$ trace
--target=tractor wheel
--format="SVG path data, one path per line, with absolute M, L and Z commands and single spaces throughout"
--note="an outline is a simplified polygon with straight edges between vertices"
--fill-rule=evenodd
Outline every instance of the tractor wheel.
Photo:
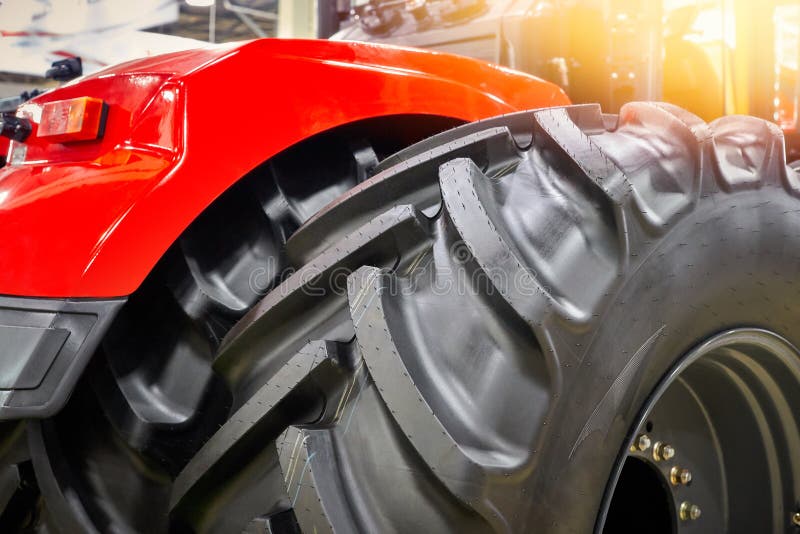
M 240 295 L 261 258 L 277 254 L 289 275 L 270 270 L 268 290 L 261 299 L 227 298 L 214 283 L 160 305 L 145 291 L 135 303 L 163 328 L 152 339 L 181 346 L 214 338 L 214 354 L 171 359 L 169 365 L 189 371 L 167 373 L 171 405 L 137 387 L 166 365 L 160 356 L 138 356 L 151 367 L 138 372 L 134 356 L 147 353 L 124 328 L 103 343 L 106 358 L 94 362 L 85 386 L 55 420 L 28 425 L 32 467 L 19 463 L 15 477 L 41 490 L 41 514 L 50 530 L 91 527 L 98 531 L 323 533 L 386 532 L 791 532 L 800 522 L 800 338 L 800 176 L 786 166 L 781 132 L 768 122 L 733 116 L 709 123 L 670 105 L 633 103 L 616 116 L 602 115 L 598 106 L 576 106 L 519 113 L 453 129 L 405 149 L 372 167 L 374 174 L 287 232 L 270 229 L 274 241 L 226 250 L 226 275 L 210 277 Z M 188 255 L 191 273 L 219 272 L 198 252 Z M 219 311 L 190 337 L 198 304 Z M 125 410 L 102 399 L 136 400 Z M 220 250 L 202 238 L 193 250 Z M 36 500 L 17 490 L 12 499 Z M 11 519 L 29 525 L 31 514 Z M 238 209 L 219 220 L 235 221 Z M 220 302 L 241 305 L 220 310 Z
M 213 366 L 232 393 L 232 415 L 178 474 L 169 497 L 174 528 L 198 533 L 269 529 L 273 532 L 649 532 L 784 532 L 792 528 L 800 496 L 800 361 L 796 326 L 800 313 L 800 177 L 786 166 L 781 132 L 771 124 L 747 117 L 726 117 L 710 124 L 670 105 L 636 103 L 625 106 L 618 117 L 603 116 L 597 106 L 577 106 L 518 114 L 446 132 L 391 158 L 375 175 L 312 217 L 286 243 L 287 256 L 299 269 L 258 303 L 227 333 Z

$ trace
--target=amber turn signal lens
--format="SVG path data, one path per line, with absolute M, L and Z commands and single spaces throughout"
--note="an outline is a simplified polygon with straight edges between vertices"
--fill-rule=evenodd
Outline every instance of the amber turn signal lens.
M 50 141 L 61 143 L 99 139 L 103 133 L 106 107 L 102 99 L 90 97 L 81 97 L 72 99 L 45 103 L 42 108 L 41 121 L 38 128 L 37 137 Z

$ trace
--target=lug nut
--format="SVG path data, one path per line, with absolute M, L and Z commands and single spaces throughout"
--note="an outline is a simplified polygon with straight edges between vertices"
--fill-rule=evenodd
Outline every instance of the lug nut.
M 793 513 L 792 517 L 792 521 L 793 525 L 800 527 L 800 511 Z
M 694 521 L 700 517 L 702 512 L 700 507 L 685 500 L 680 507 L 680 517 L 682 521 L 690 520 Z
M 687 469 L 675 466 L 670 469 L 670 480 L 673 485 L 687 485 L 691 482 L 692 478 L 691 472 Z
M 675 455 L 675 450 L 672 446 L 667 443 L 661 443 L 660 441 L 656 441 L 656 443 L 653 447 L 653 459 L 657 462 L 671 460 Z
M 634 441 L 633 445 L 631 447 L 632 452 L 641 451 L 645 451 L 650 448 L 651 444 L 651 440 L 647 434 L 639 434 Z
M 673 458 L 675 454 L 675 449 L 671 445 L 664 443 L 660 442 L 656 442 L 653 448 L 653 459 L 656 461 L 667 461 Z

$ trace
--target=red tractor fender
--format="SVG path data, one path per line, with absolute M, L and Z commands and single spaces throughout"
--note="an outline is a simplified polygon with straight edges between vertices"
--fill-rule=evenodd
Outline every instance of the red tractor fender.
M 426 114 L 469 121 L 523 109 L 569 104 L 561 89 L 534 77 L 471 59 L 437 53 L 363 43 L 266 39 L 154 57 L 119 65 L 40 96 L 21 107 L 17 113 L 33 122 L 33 134 L 23 143 L 11 142 L 8 166 L 0 170 L 0 294 L 45 297 L 112 297 L 132 294 L 182 231 L 216 198 L 249 171 L 281 151 L 310 136 L 341 125 L 369 118 L 402 114 Z M 108 111 L 104 135 L 97 141 L 56 144 L 36 137 L 44 103 L 86 96 L 104 99 Z

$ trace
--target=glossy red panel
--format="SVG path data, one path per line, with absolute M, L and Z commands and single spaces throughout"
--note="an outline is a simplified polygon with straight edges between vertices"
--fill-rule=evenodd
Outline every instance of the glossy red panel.
M 38 123 L 44 102 L 86 96 L 101 98 L 109 105 L 105 136 L 99 141 L 66 144 L 48 143 L 35 137 L 37 127 L 26 144 L 25 163 L 0 169 L 0 293 L 49 297 L 103 297 L 127 295 L 135 290 L 181 231 L 220 194 L 258 164 L 304 138 L 345 123 L 377 116 L 414 113 L 451 117 L 469 121 L 523 109 L 569 104 L 560 88 L 529 76 L 470 59 L 438 53 L 359 43 L 270 39 L 155 57 L 115 67 L 34 99 L 18 112 Z

